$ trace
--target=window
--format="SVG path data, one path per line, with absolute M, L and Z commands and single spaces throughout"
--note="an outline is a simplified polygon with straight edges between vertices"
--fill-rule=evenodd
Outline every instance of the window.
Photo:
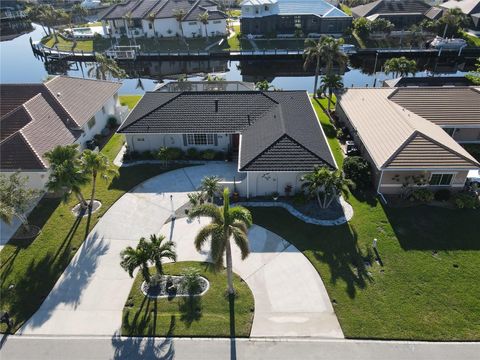
M 453 137 L 453 136 L 455 132 L 455 128 L 444 128 L 444 131 L 447 132 L 448 135 L 452 137 Z
M 87 124 L 89 129 L 93 128 L 94 127 L 96 122 L 95 117 L 92 117 L 88 122 Z
M 266 6 L 264 7 L 265 11 L 268 11 L 270 9 L 268 8 L 270 7 Z
M 187 24 L 192 25 L 197 25 L 197 22 L 190 22 Z
M 453 174 L 432 174 L 429 183 L 430 185 L 439 186 L 446 186 L 450 185 L 453 178 Z
M 301 28 L 301 16 L 296 16 L 298 15 L 294 16 L 294 19 L 295 27 L 300 28 Z
M 150 31 L 153 27 L 152 23 L 151 22 L 148 24 L 149 26 Z
M 221 20 L 215 20 L 214 19 L 213 24 L 217 24 L 221 23 Z
M 142 142 L 145 141 L 144 138 L 136 138 L 136 141 Z
M 189 145 L 213 145 L 214 143 L 214 135 L 212 134 L 187 134 L 187 140 Z

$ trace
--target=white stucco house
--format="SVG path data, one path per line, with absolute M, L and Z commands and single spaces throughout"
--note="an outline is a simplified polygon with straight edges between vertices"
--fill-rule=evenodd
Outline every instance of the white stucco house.
M 48 178 L 49 165 L 44 154 L 58 145 L 78 144 L 81 151 L 85 147 L 87 142 L 106 127 L 109 118 L 114 117 L 121 123 L 126 110 L 120 106 L 118 99 L 118 90 L 122 84 L 116 82 L 102 81 L 62 76 L 58 76 L 42 84 L 1 84 L 0 121 L 0 172 L 7 176 L 16 171 L 20 171 L 22 176 L 28 176 L 28 185 L 32 188 L 43 190 Z
M 216 4 L 209 0 L 200 0 L 196 1 L 186 0 L 131 0 L 126 2 L 113 5 L 103 14 L 101 18 L 105 33 L 118 39 L 122 36 L 133 37 L 173 37 L 182 35 L 188 38 L 210 36 L 222 36 L 227 34 L 227 15 L 218 9 Z M 206 25 L 200 21 L 199 17 L 205 14 L 209 15 Z M 184 15 L 180 21 L 175 17 L 179 14 Z
M 201 150 L 209 149 L 228 152 L 237 164 L 236 188 L 241 196 L 251 197 L 270 195 L 274 192 L 285 194 L 285 188 L 290 186 L 292 194 L 300 189 L 303 175 L 313 170 L 315 166 L 326 166 L 333 169 L 337 167 L 334 159 L 308 95 L 306 91 L 284 91 L 268 92 L 246 90 L 242 91 L 213 91 L 147 92 L 117 131 L 125 135 L 129 151 L 156 151 L 163 147 L 171 147 L 186 150 L 190 148 Z M 233 183 L 225 185 L 232 187 Z

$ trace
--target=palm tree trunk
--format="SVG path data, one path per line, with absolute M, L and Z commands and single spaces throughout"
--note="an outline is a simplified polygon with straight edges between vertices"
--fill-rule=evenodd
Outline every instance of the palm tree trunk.
M 205 28 L 205 34 L 206 40 L 208 43 L 208 37 L 207 24 L 204 24 Z
M 231 295 L 235 294 L 234 293 L 233 281 L 232 264 L 232 258 L 230 240 L 228 239 L 226 243 L 226 263 L 227 273 L 228 289 L 228 293 Z
M 92 210 L 93 207 L 94 199 L 96 188 L 96 174 L 93 174 L 92 184 L 92 188 L 90 204 L 89 205 Z
M 317 201 L 320 207 L 323 208 L 323 205 L 322 200 L 321 200 L 319 191 L 316 192 Z
M 332 94 L 332 90 L 330 86 L 328 89 L 328 102 L 327 109 L 328 113 L 330 113 L 331 103 Z
M 75 195 L 79 201 L 82 208 L 86 209 L 88 205 L 83 195 L 80 191 L 74 191 Z
M 317 98 L 317 90 L 318 80 L 320 69 L 320 57 L 317 55 L 316 63 L 315 76 L 313 93 L 313 97 L 316 98 Z

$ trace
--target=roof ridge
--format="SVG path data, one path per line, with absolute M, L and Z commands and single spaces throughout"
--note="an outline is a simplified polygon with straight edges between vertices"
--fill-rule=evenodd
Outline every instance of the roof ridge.
M 77 121 L 63 104 L 56 98 L 55 94 L 53 94 L 50 88 L 44 84 L 45 87 L 50 95 L 54 100 L 66 113 L 77 126 L 79 128 L 81 128 L 80 124 Z M 54 112 L 56 111 L 53 108 Z
M 7 114 L 3 117 L 0 119 L 5 119 L 7 115 L 11 114 L 17 111 L 19 111 L 23 109 L 26 112 L 30 119 L 29 123 L 34 120 L 33 119 L 31 115 L 28 111 L 24 106 L 24 104 L 22 104 Z M 0 141 L 0 144 L 5 142 L 10 138 L 17 134 L 22 129 L 26 126 L 29 124 L 27 124 L 23 126 L 23 127 L 16 131 L 11 134 L 4 139 Z M 39 95 L 38 93 L 36 96 Z
M 12 140 L 14 137 L 19 136 L 19 137 L 27 146 L 32 152 L 36 158 L 44 168 L 48 168 L 45 164 L 43 160 L 40 158 L 38 154 L 33 148 L 29 142 L 21 131 L 17 131 L 0 143 L 3 145 L 7 145 L 6 140 Z
M 32 121 L 27 124 L 16 133 L 19 133 L 25 141 L 36 156 L 45 168 L 47 168 L 48 167 L 43 160 L 36 150 L 32 145 L 23 132 L 23 131 L 26 127 L 36 121 L 35 120 L 35 119 L 30 112 L 26 106 L 25 106 L 27 102 L 37 97 L 38 96 L 43 97 L 42 94 L 37 94 L 37 95 L 23 104 L 22 105 L 29 116 L 32 120 Z
M 414 138 L 420 133 L 419 131 L 415 129 L 409 137 L 405 139 L 405 140 L 390 156 L 380 167 L 380 169 L 381 169 L 385 168 L 388 164 L 392 162 L 393 160 L 413 139 Z

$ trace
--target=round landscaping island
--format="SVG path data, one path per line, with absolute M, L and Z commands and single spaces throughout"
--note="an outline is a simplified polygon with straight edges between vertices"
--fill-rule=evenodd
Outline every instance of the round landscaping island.
M 234 286 L 237 294 L 231 305 L 227 293 L 227 275 L 225 270 L 214 271 L 210 263 L 196 262 L 178 262 L 163 265 L 164 274 L 155 285 L 157 289 L 148 289 L 140 272 L 136 276 L 123 311 L 122 326 L 122 336 L 174 336 L 227 337 L 231 336 L 231 321 L 235 321 L 235 337 L 248 337 L 252 326 L 254 311 L 254 297 L 248 286 L 238 275 L 234 274 Z M 196 292 L 189 294 L 184 280 L 193 272 L 199 275 L 200 285 Z M 175 291 L 168 293 L 168 287 L 173 287 Z M 155 268 L 151 267 L 151 273 L 155 274 Z M 148 290 L 158 291 L 152 293 Z

